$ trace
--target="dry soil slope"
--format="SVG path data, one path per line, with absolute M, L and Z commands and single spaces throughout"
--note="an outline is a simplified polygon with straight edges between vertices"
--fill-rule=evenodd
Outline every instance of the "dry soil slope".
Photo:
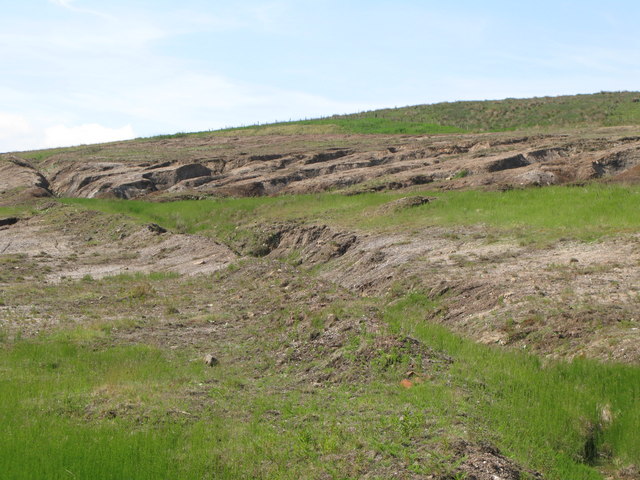
M 340 190 L 350 193 L 408 188 L 428 184 L 429 189 L 474 188 L 507 188 L 571 183 L 602 179 L 617 181 L 634 182 L 640 177 L 640 138 L 633 127 L 560 134 L 521 135 L 500 133 L 477 135 L 421 136 L 317 135 L 267 136 L 239 136 L 201 135 L 159 140 L 145 140 L 66 149 L 56 153 L 45 153 L 39 161 L 34 154 L 3 155 L 0 159 L 0 190 L 5 198 L 21 191 L 23 196 L 39 196 L 51 194 L 63 197 L 110 198 L 153 198 L 160 195 L 233 196 L 255 196 Z

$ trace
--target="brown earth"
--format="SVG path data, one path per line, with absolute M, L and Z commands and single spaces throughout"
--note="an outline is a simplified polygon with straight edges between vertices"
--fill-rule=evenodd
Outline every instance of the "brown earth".
M 593 242 L 561 241 L 545 246 L 520 245 L 515 240 L 487 241 L 488 235 L 481 227 L 431 228 L 412 234 L 378 234 L 339 230 L 323 225 L 301 225 L 293 223 L 274 225 L 268 250 L 259 252 L 271 259 L 285 261 L 297 267 L 292 273 L 315 269 L 318 277 L 362 297 L 382 297 L 410 291 L 424 291 L 441 304 L 437 312 L 425 312 L 425 318 L 445 324 L 454 330 L 481 342 L 531 350 L 546 356 L 568 358 L 584 356 L 636 364 L 640 361 L 640 237 L 636 234 Z M 56 283 L 63 279 L 99 278 L 125 273 L 173 272 L 184 275 L 211 274 L 240 261 L 251 261 L 252 257 L 232 250 L 211 238 L 170 232 L 160 233 L 152 226 L 140 226 L 125 217 L 92 212 L 51 204 L 41 214 L 0 228 L 0 256 L 20 258 L 26 269 L 35 268 L 39 274 L 34 278 L 43 283 Z
M 295 257 L 299 269 L 318 268 L 319 277 L 361 296 L 382 296 L 413 289 L 425 290 L 442 305 L 431 319 L 482 342 L 532 350 L 544 355 L 568 358 L 581 355 L 630 363 L 640 363 L 640 273 L 640 236 L 632 234 L 591 243 L 562 240 L 547 246 L 520 245 L 516 240 L 495 239 L 482 227 L 431 228 L 411 233 L 367 233 L 339 230 L 323 225 L 279 224 L 258 227 L 270 232 L 269 240 L 260 252 L 241 252 L 206 237 L 173 233 L 137 225 L 125 217 L 86 212 L 45 203 L 38 215 L 0 226 L 0 255 L 16 256 L 38 266 L 42 282 L 57 282 L 63 279 L 97 278 L 127 272 L 169 271 L 188 275 L 213 273 L 253 253 L 287 261 Z M 314 191 L 343 187 L 346 193 L 402 188 L 419 183 L 432 182 L 428 188 L 507 188 L 523 185 L 584 181 L 599 178 L 608 181 L 634 181 L 640 166 L 640 139 L 626 128 L 553 135 L 494 134 L 416 137 L 319 135 L 269 137 L 191 136 L 163 140 L 124 142 L 65 150 L 31 162 L 17 156 L 3 156 L 0 165 L 0 197 L 15 204 L 15 192 L 37 195 L 155 197 L 162 193 L 198 195 L 254 195 Z M 381 206 L 389 214 L 431 200 L 427 197 L 410 197 Z
M 593 243 L 562 241 L 550 246 L 533 248 L 508 241 L 489 243 L 481 228 L 430 229 L 410 235 L 353 234 L 335 231 L 327 227 L 301 227 L 285 231 L 270 256 L 285 258 L 295 250 L 302 265 L 329 264 L 321 270 L 320 276 L 364 296 L 380 296 L 399 291 L 425 290 L 442 302 L 442 307 L 434 319 L 479 341 L 533 350 L 546 355 L 569 358 L 579 355 L 631 363 L 640 363 L 640 273 L 637 267 L 640 263 L 640 236 L 636 235 Z
M 137 198 L 161 193 L 227 196 L 251 196 L 343 190 L 354 192 L 404 188 L 433 182 L 433 188 L 509 188 L 533 185 L 549 185 L 600 179 L 631 182 L 637 180 L 637 170 L 640 166 L 640 137 L 633 128 L 618 127 L 587 132 L 523 135 L 501 133 L 476 135 L 406 136 L 354 135 L 227 136 L 211 134 L 156 140 L 141 140 L 67 149 L 60 152 L 28 153 L 0 156 L 0 193 L 18 188 L 33 189 L 32 195 L 41 195 L 49 190 L 59 196 Z
M 0 204 L 7 203 L 15 203 L 35 198 L 51 196 L 50 186 L 48 180 L 29 162 L 14 155 L 5 155 L 0 157 Z

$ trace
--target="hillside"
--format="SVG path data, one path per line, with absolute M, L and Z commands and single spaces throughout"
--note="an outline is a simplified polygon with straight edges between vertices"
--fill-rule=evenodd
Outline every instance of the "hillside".
M 307 122 L 0 155 L 0 393 L 0 469 L 7 478 L 184 479 L 297 479 L 640 480 L 640 185 L 640 124 L 608 125 L 627 107 L 635 119 L 635 93 L 481 103 L 470 102 L 399 109 Z M 414 127 L 427 123 L 439 133 L 393 134 L 409 117 Z M 386 133 L 345 131 L 365 126 L 375 114 Z M 548 114 L 554 126 L 540 126 Z
M 310 132 L 314 129 L 343 133 L 366 134 L 408 134 L 413 135 L 451 133 L 468 133 L 528 130 L 549 131 L 555 129 L 591 128 L 640 124 L 640 92 L 602 92 L 597 94 L 486 101 L 464 101 L 412 106 L 363 112 L 355 114 L 333 116 L 326 118 L 250 127 L 246 127 L 250 131 L 272 131 L 278 127 L 283 131 L 307 127 Z
M 350 194 L 389 190 L 408 192 L 421 189 L 442 190 L 475 188 L 499 190 L 595 181 L 633 183 L 640 179 L 640 127 L 613 127 L 606 129 L 582 132 L 547 134 L 505 134 L 413 136 L 371 135 L 349 135 L 191 136 L 157 140 L 143 140 L 0 156 L 0 190 L 5 198 L 54 195 L 63 197 L 124 198 L 231 197 L 316 193 L 329 191 Z
M 384 110 L 324 119 L 193 134 L 180 134 L 107 144 L 0 155 L 0 192 L 27 190 L 27 194 L 130 199 L 148 195 L 253 196 L 331 191 L 355 192 L 410 188 L 428 184 L 434 189 L 454 189 L 467 188 L 504 189 L 540 185 L 553 185 L 598 180 L 635 182 L 639 177 L 640 141 L 640 93 L 626 92 L 519 100 L 449 103 Z

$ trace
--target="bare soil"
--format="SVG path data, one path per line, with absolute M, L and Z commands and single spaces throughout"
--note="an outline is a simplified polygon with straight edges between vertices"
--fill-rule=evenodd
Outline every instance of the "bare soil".
M 590 357 L 627 363 L 640 363 L 640 237 L 636 234 L 593 242 L 561 241 L 545 246 L 520 245 L 513 239 L 492 240 L 480 227 L 459 227 L 455 230 L 432 228 L 412 234 L 378 234 L 344 231 L 320 225 L 279 224 L 273 227 L 279 232 L 266 258 L 291 263 L 288 282 L 293 282 L 302 272 L 314 270 L 317 277 L 360 297 L 379 297 L 392 295 L 396 292 L 425 291 L 441 305 L 437 312 L 425 314 L 425 319 L 440 322 L 458 332 L 482 342 L 529 350 L 554 358 Z M 159 233 L 150 226 L 137 225 L 125 217 L 77 210 L 57 205 L 44 208 L 43 213 L 0 228 L 0 257 L 5 259 L 2 282 L 7 286 L 20 277 L 44 286 L 66 280 L 103 277 L 126 273 L 172 272 L 181 275 L 213 274 L 236 264 L 255 261 L 253 257 L 242 256 L 211 238 L 187 234 Z M 294 308 L 298 300 L 287 298 L 287 304 Z M 253 273 L 244 273 L 251 283 Z
M 186 195 L 197 196 L 251 196 L 343 190 L 354 192 L 405 189 L 416 185 L 433 184 L 434 189 L 471 188 L 500 189 L 534 185 L 549 185 L 600 179 L 607 181 L 636 182 L 640 163 L 640 138 L 636 127 L 615 127 L 553 134 L 528 134 L 498 133 L 475 135 L 386 136 L 382 135 L 341 135 L 239 136 L 216 134 L 186 136 L 161 140 L 141 140 L 67 149 L 60 152 L 32 152 L 0 156 L 0 191 L 6 195 L 20 190 L 23 195 L 40 196 L 47 194 L 76 197 L 107 197 L 130 198 Z

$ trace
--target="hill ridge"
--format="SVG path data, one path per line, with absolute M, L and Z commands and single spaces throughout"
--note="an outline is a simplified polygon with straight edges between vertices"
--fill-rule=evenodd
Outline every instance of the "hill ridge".
M 420 134 L 457 133 L 472 133 L 537 129 L 640 125 L 640 92 L 624 92 L 615 92 L 523 98 L 509 98 L 498 100 L 467 100 L 378 109 L 348 114 L 340 114 L 322 118 L 275 123 L 228 129 L 221 131 L 258 130 L 269 130 L 275 127 L 317 127 L 333 125 L 336 133 Z

